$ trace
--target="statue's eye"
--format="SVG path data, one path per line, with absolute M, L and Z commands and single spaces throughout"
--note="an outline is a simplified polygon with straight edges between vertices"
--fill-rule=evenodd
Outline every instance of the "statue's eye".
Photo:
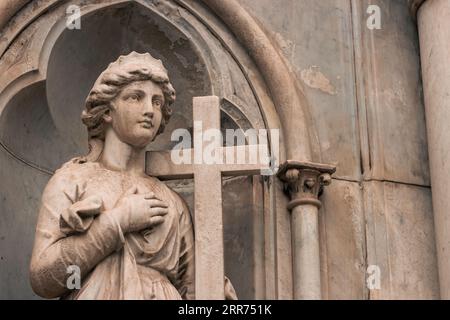
M 131 101 L 136 102 L 140 100 L 140 98 L 138 94 L 132 94 L 128 96 L 127 100 Z
M 153 101 L 153 105 L 157 107 L 161 107 L 162 105 L 162 101 L 159 99 L 154 99 Z

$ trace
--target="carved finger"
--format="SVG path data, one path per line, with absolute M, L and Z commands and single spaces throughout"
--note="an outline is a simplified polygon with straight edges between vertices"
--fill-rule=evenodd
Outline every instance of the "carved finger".
M 155 216 L 150 219 L 151 226 L 160 224 L 164 222 L 164 218 L 160 216 Z
M 168 214 L 168 209 L 166 208 L 155 207 L 151 208 L 150 212 L 152 216 L 163 216 Z
M 144 199 L 148 200 L 153 199 L 158 199 L 154 193 L 152 192 L 148 192 L 150 193 L 146 193 L 144 196 Z
M 158 199 L 152 199 L 148 201 L 148 202 L 150 206 L 151 207 L 155 207 L 168 208 L 168 206 L 165 202 Z

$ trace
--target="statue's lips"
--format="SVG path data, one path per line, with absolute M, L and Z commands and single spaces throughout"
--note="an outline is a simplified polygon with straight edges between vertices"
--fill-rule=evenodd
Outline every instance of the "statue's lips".
M 153 128 L 153 124 L 151 120 L 142 120 L 144 121 L 139 121 L 139 124 L 142 124 L 142 127 L 149 129 Z

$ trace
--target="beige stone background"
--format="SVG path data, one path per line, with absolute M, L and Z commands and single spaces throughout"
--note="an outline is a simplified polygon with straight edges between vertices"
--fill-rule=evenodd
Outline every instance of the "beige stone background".
M 320 212 L 321 263 L 322 289 L 324 299 L 439 299 L 439 291 L 425 121 L 417 28 L 406 0 L 242 0 L 240 1 L 279 45 L 305 91 L 324 163 L 336 164 L 337 170 L 332 183 L 322 196 L 323 206 Z M 35 85 L 18 98 L 16 105 L 20 112 L 10 110 L 0 118 L 0 139 L 16 154 L 53 170 L 83 149 L 83 137 L 77 124 L 77 110 L 49 115 L 46 101 L 39 98 L 44 90 L 48 90 L 57 105 L 73 105 L 81 101 L 92 80 L 76 73 L 75 78 L 62 80 L 58 78 L 66 64 L 71 65 L 69 59 L 82 59 L 82 70 L 103 68 L 94 61 L 112 61 L 114 53 L 102 50 L 119 44 L 111 40 L 98 38 L 95 43 L 103 49 L 72 46 L 74 40 L 68 36 L 61 54 L 53 59 L 49 71 L 57 80 L 46 87 Z M 4 148 L 0 148 L 0 299 L 36 298 L 29 286 L 27 272 L 40 196 L 50 176 L 11 156 Z M 267 259 L 261 251 L 260 219 L 257 214 L 260 203 L 250 201 L 252 185 L 258 184 L 255 179 L 242 177 L 225 181 L 224 211 L 230 213 L 225 217 L 226 266 L 232 282 L 238 283 L 238 295 L 247 298 L 265 298 L 258 273 Z M 158 30 L 161 42 L 167 41 L 166 51 L 175 51 L 180 59 L 169 58 L 171 73 L 176 73 L 176 86 L 190 89 L 180 100 L 185 102 L 174 121 L 182 126 L 189 124 L 190 96 L 208 94 L 210 89 L 203 81 L 203 70 L 188 70 L 197 64 L 189 46 L 179 39 L 172 42 L 166 39 L 169 32 Z M 369 30 L 366 26 L 368 4 L 378 4 L 381 9 L 381 30 Z M 369 290 L 366 285 L 367 269 L 370 265 L 380 266 L 381 274 L 381 289 Z M 131 28 L 123 19 L 111 33 L 137 34 L 136 41 L 148 41 L 138 28 Z M 252 109 L 253 99 L 243 88 L 240 97 L 246 97 L 253 120 L 258 125 L 262 116 Z M 190 182 L 175 184 L 192 205 Z M 59 118 L 73 137 L 65 139 L 55 122 Z M 182 70 L 193 73 L 192 79 L 184 79 Z M 125 18 L 113 14 L 103 19 Z M 69 95 L 57 95 L 70 87 Z M 281 271 L 276 276 L 290 278 Z M 189 87 L 188 80 L 198 85 Z M 288 293 L 278 298 L 290 298 Z
M 245 4 L 254 12 L 280 43 L 286 56 L 292 64 L 297 76 L 303 83 L 317 130 L 324 162 L 338 164 L 332 185 L 326 189 L 321 216 L 322 283 L 325 299 L 433 299 L 439 297 L 439 291 L 427 151 L 427 145 L 420 66 L 419 47 L 416 24 L 410 13 L 407 1 L 349 1 L 337 0 L 315 1 L 283 1 L 273 9 L 273 1 L 259 1 L 245 0 Z M 377 264 L 381 270 L 381 290 L 368 290 L 366 286 L 366 267 Z M 366 26 L 368 4 L 377 4 L 381 9 L 381 30 L 369 30 Z

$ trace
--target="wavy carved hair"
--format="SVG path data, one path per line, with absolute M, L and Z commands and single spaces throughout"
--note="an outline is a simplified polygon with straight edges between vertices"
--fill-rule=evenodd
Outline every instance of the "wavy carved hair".
M 160 86 L 164 95 L 164 103 L 161 109 L 162 113 L 162 118 L 160 127 L 157 134 L 162 133 L 172 114 L 172 110 L 170 107 L 174 102 L 176 98 L 175 90 L 169 80 L 168 73 L 161 61 L 153 58 L 149 53 L 141 54 L 133 52 L 126 56 L 120 56 L 116 62 L 110 64 L 106 70 L 99 76 L 87 98 L 84 110 L 81 117 L 83 123 L 87 126 L 89 138 L 89 152 L 85 159 L 87 161 L 95 161 L 100 157 L 103 147 L 105 138 L 106 124 L 104 121 L 104 116 L 111 108 L 111 103 L 119 94 L 124 87 L 134 82 L 141 81 L 150 80 Z

